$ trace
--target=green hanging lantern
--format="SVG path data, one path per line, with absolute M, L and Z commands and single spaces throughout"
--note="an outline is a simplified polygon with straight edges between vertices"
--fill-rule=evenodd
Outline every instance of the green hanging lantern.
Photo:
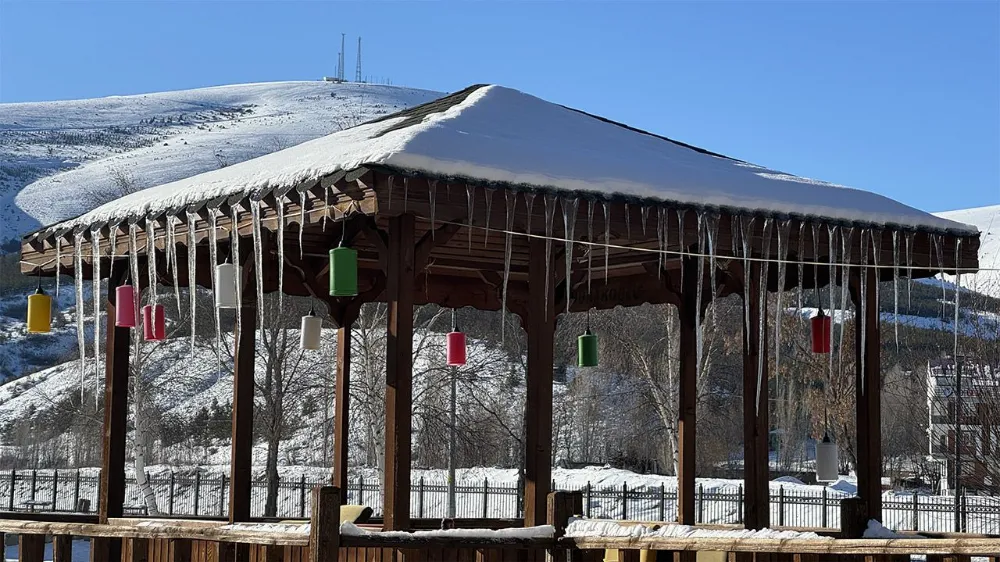
M 588 309 L 587 318 L 587 327 L 585 333 L 578 337 L 578 367 L 594 367 L 598 365 L 598 339 L 596 335 L 591 332 L 589 324 L 590 313 Z
M 345 246 L 341 245 L 329 251 L 329 295 L 336 297 L 349 297 L 358 295 L 358 259 L 356 250 Z

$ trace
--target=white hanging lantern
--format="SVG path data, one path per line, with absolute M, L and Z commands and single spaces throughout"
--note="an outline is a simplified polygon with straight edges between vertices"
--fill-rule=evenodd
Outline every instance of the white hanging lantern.
M 839 467 L 838 450 L 837 445 L 830 438 L 828 434 L 824 434 L 824 439 L 816 444 L 816 459 L 815 464 L 816 478 L 818 482 L 835 482 L 838 478 Z
M 321 346 L 321 339 L 323 320 L 315 315 L 313 310 L 310 310 L 309 314 L 302 317 L 300 335 L 300 348 L 303 350 L 319 350 Z
M 234 309 L 239 307 L 237 296 L 237 286 L 240 271 L 239 267 L 227 261 L 227 262 L 216 266 L 216 288 L 215 295 L 217 308 L 223 308 Z

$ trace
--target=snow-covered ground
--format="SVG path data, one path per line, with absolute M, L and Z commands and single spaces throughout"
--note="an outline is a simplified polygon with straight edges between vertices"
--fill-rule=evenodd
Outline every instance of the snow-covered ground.
M 940 217 L 976 226 L 980 231 L 980 247 L 979 251 L 980 267 L 994 270 L 981 272 L 974 275 L 963 275 L 961 285 L 974 291 L 1000 298 L 1000 240 L 1000 205 L 934 213 Z M 954 282 L 954 278 L 948 275 L 947 280 Z
M 95 203 L 95 194 L 109 193 L 115 171 L 125 171 L 140 188 L 161 184 L 279 150 L 439 97 L 441 93 L 401 87 L 320 82 L 281 82 L 232 85 L 191 90 L 66 101 L 0 104 L 0 243 L 41 226 L 82 214 Z

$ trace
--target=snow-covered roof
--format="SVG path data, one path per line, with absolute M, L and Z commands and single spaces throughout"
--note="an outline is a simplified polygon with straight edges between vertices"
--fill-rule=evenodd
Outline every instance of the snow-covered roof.
M 806 217 L 975 236 L 976 228 L 929 214 L 875 193 L 791 175 L 713 153 L 555 104 L 513 89 L 491 86 L 475 86 L 439 100 L 258 158 L 131 194 L 59 225 L 63 229 L 110 223 L 178 209 L 233 195 L 260 196 L 261 191 L 298 185 L 335 172 L 375 166 L 444 178 L 541 189 L 569 190 L 599 197 L 628 197 L 731 212 Z

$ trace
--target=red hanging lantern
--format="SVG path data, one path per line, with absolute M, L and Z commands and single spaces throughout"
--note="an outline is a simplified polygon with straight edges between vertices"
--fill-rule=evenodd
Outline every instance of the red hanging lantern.
M 142 319 L 144 339 L 147 341 L 161 341 L 165 339 L 165 315 L 164 306 L 159 304 L 153 305 L 145 305 L 142 309 Z
M 821 307 L 816 315 L 811 320 L 812 352 L 819 354 L 827 354 L 831 352 L 832 328 L 832 318 L 824 313 Z
M 458 330 L 457 321 L 457 312 L 453 309 L 453 330 L 446 337 L 446 348 L 447 364 L 450 366 L 462 366 L 466 364 L 467 360 L 467 348 L 466 335 Z
M 137 314 L 135 308 L 135 290 L 132 284 L 126 284 L 116 287 L 115 317 L 116 319 L 115 326 L 121 328 L 133 328 L 136 326 Z

